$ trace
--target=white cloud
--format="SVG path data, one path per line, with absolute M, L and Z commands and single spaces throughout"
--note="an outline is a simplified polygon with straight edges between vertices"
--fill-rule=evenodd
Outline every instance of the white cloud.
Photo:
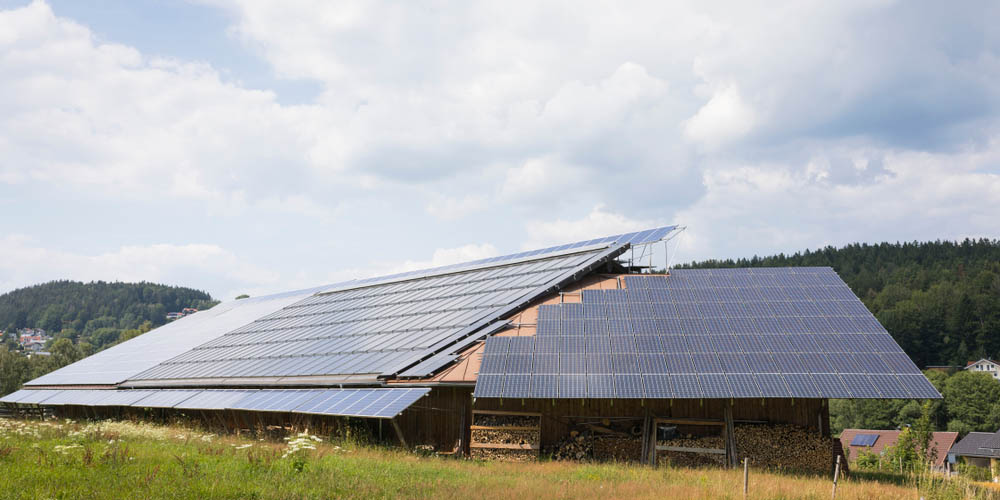
M 139 246 L 133 245 L 123 246 L 114 251 L 91 255 L 50 249 L 24 235 L 7 235 L 0 240 L 0 290 L 8 290 L 47 281 L 65 279 L 84 281 L 96 280 L 134 282 L 145 281 L 176 284 L 201 289 L 218 290 L 237 285 L 239 289 L 258 290 L 282 284 L 277 273 L 251 264 L 230 251 L 213 244 L 158 244 Z M 227 290 L 225 298 L 236 291 Z
M 989 152 L 930 153 L 859 151 L 856 156 L 880 154 L 887 173 L 856 184 L 835 184 L 825 175 L 817 175 L 817 164 L 828 164 L 828 158 L 818 157 L 804 164 L 720 167 L 706 171 L 703 180 L 707 193 L 696 204 L 677 213 L 677 219 L 690 226 L 679 258 L 683 261 L 707 258 L 750 257 L 749 249 L 760 255 L 855 242 L 904 241 L 919 239 L 961 239 L 967 237 L 996 237 L 995 214 L 1000 213 L 1000 150 L 995 140 Z
M 709 148 L 714 149 L 730 141 L 740 138 L 752 130 L 756 117 L 753 109 L 743 101 L 737 86 L 729 85 L 714 93 L 710 100 L 691 118 L 685 122 L 684 129 L 685 136 L 692 141 L 700 143 Z
M 568 220 L 562 219 L 551 221 L 538 220 L 529 222 L 527 226 L 528 240 L 523 246 L 525 250 L 545 247 L 558 244 L 589 240 L 598 237 L 626 233 L 655 227 L 667 224 L 660 224 L 652 220 L 633 220 L 623 215 L 607 211 L 603 205 L 597 205 L 587 214 L 581 218 Z
M 147 199 L 153 196 L 224 203 L 242 192 L 250 204 L 265 198 L 287 198 L 288 178 L 296 178 L 293 184 L 308 185 L 307 171 L 302 170 L 308 160 L 298 152 L 309 144 L 299 131 L 312 123 L 313 112 L 305 107 L 279 107 L 272 92 L 245 89 L 222 80 L 218 72 L 204 64 L 146 57 L 131 47 L 98 42 L 87 28 L 55 15 L 49 6 L 37 1 L 26 7 L 0 13 L 0 74 L 0 136 L 0 180 L 11 183 L 37 182 L 71 190 L 78 186 L 104 196 L 111 195 L 128 199 Z M 273 175 L 279 166 L 285 173 L 281 182 L 275 182 Z
M 469 244 L 451 248 L 440 248 L 435 250 L 429 260 L 410 260 L 373 267 L 358 277 L 370 277 L 433 268 L 493 257 L 498 255 L 498 250 L 491 244 Z
M 441 6 L 410 2 L 205 0 L 206 8 L 220 8 L 233 19 L 230 33 L 282 77 L 312 80 L 321 90 L 314 102 L 289 107 L 269 89 L 252 89 L 229 79 L 225 59 L 197 62 L 149 56 L 129 40 L 106 40 L 40 2 L 0 13 L 0 204 L 19 216 L 0 221 L 0 234 L 30 233 L 40 241 L 90 249 L 59 258 L 102 256 L 91 235 L 67 227 L 65 212 L 142 214 L 151 228 L 187 224 L 188 232 L 163 236 L 179 249 L 191 241 L 212 241 L 237 261 L 274 269 L 248 281 L 234 274 L 210 273 L 212 290 L 291 288 L 496 252 L 505 245 L 543 246 L 677 222 L 687 224 L 691 257 L 743 255 L 850 241 L 995 234 L 1000 94 L 1000 44 L 981 5 L 912 5 L 895 1 L 779 2 L 768 7 L 729 1 L 683 2 L 464 2 Z M 129 268 L 97 267 L 113 275 L 175 277 L 136 261 Z M 113 249 L 155 240 L 137 228 L 115 231 Z M 380 250 L 358 268 L 338 271 L 357 259 L 357 240 Z M 478 242 L 463 252 L 397 263 L 465 242 Z M 409 236 L 402 254 L 387 254 L 403 232 Z M 32 253 L 59 252 L 31 242 Z

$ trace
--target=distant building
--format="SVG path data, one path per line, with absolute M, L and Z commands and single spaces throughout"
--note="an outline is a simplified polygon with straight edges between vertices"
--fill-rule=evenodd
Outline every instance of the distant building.
M 178 319 L 184 316 L 184 313 L 180 312 L 168 312 L 166 316 L 167 321 L 168 320 L 173 320 Z
M 870 452 L 880 456 L 886 447 L 895 445 L 901 431 L 893 430 L 845 429 L 840 435 L 841 444 L 844 450 L 849 450 L 849 459 L 853 464 L 863 452 Z M 944 471 L 944 464 L 950 450 L 958 438 L 958 432 L 934 432 L 931 441 L 931 450 L 936 454 L 932 465 L 935 470 Z
M 948 461 L 953 464 L 960 462 L 984 468 L 989 468 L 995 481 L 1000 477 L 1000 430 L 994 433 L 971 432 L 964 438 L 953 446 L 948 454 Z
M 989 359 L 984 358 L 977 361 L 971 362 L 963 369 L 976 372 L 985 372 L 991 374 L 996 379 L 1000 380 L 1000 363 Z
M 44 350 L 46 342 L 41 340 L 34 340 L 27 342 L 21 342 L 22 348 L 26 351 L 34 352 L 36 353 Z
M 192 314 L 198 312 L 198 309 L 194 308 L 183 308 L 182 311 L 183 315 L 187 315 Z

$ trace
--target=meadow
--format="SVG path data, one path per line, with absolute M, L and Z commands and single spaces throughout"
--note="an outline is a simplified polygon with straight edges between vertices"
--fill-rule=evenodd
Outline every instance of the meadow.
M 0 498 L 136 498 L 216 498 L 287 499 L 310 498 L 555 498 L 742 498 L 742 470 L 700 469 L 668 467 L 652 468 L 628 464 L 596 464 L 544 461 L 528 463 L 501 463 L 448 458 L 301 433 L 281 439 L 216 434 L 185 425 L 165 425 L 125 421 L 82 422 L 0 419 Z M 1000 498 L 1000 492 L 954 479 L 947 481 L 931 477 L 873 476 L 854 475 L 838 484 L 837 499 Z M 749 498 L 831 498 L 831 478 L 786 474 L 751 469 Z

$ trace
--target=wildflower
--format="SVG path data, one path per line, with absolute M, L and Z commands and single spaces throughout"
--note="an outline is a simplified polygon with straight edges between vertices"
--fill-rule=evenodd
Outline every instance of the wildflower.
M 78 448 L 83 447 L 77 444 L 72 445 L 58 445 L 54 446 L 53 450 L 61 454 L 66 455 L 72 450 Z

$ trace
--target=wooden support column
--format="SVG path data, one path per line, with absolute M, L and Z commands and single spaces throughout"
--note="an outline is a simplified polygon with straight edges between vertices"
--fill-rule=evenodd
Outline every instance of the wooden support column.
M 733 416 L 732 409 L 732 405 L 728 404 L 724 404 L 724 419 L 725 425 L 723 433 L 726 450 L 726 459 L 727 467 L 732 467 L 736 466 L 738 462 L 735 437 Z
M 396 432 L 399 440 L 401 444 L 404 449 L 409 448 L 406 442 L 401 428 L 396 418 L 392 418 L 391 421 Z

